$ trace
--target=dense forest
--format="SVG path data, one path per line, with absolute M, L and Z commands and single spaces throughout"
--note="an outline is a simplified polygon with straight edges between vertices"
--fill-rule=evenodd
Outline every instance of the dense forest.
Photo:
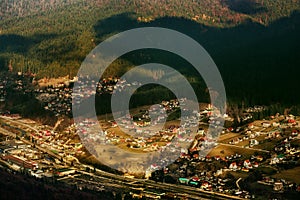
M 291 105 L 299 104 L 300 94 L 296 93 L 298 85 L 294 81 L 298 79 L 300 49 L 299 45 L 300 1 L 296 0 L 277 1 L 269 0 L 197 0 L 189 1 L 167 0 L 134 0 L 130 1 L 122 0 L 94 0 L 90 1 L 76 0 L 67 0 L 63 1 L 51 0 L 38 1 L 26 0 L 5 0 L 1 2 L 0 41 L 0 69 L 7 70 L 10 66 L 15 71 L 30 72 L 36 74 L 36 78 L 65 76 L 66 75 L 75 76 L 80 65 L 87 54 L 98 44 L 109 36 L 122 31 L 137 27 L 156 26 L 174 29 L 186 34 L 198 41 L 210 54 L 218 66 L 224 80 L 229 99 L 233 102 L 242 102 L 246 105 L 280 103 Z M 193 72 L 186 62 L 169 55 L 152 52 L 139 52 L 135 55 L 126 55 L 119 59 L 111 66 L 108 75 L 117 76 L 124 73 L 124 68 L 131 67 L 137 64 L 156 61 L 179 69 L 192 80 Z M 195 80 L 195 88 L 203 91 L 203 81 Z

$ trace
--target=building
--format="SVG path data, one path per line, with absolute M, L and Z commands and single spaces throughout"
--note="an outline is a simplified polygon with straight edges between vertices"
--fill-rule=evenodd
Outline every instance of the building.
M 238 167 L 236 162 L 234 162 L 230 164 L 229 169 L 234 170 L 234 171 L 237 170 Z
M 2 157 L 2 158 L 8 162 L 10 162 L 24 168 L 25 169 L 29 169 L 34 170 L 38 168 L 38 164 L 32 161 L 29 161 L 24 158 L 13 155 L 6 155 Z
M 245 160 L 243 165 L 244 165 L 245 168 L 252 169 L 252 165 L 250 161 L 249 160 Z
M 56 175 L 59 176 L 66 176 L 72 174 L 74 174 L 76 172 L 75 169 L 65 168 L 60 168 L 62 169 L 58 169 L 56 172 Z
M 279 191 L 283 191 L 283 183 L 278 181 L 274 183 L 273 190 L 279 192 Z

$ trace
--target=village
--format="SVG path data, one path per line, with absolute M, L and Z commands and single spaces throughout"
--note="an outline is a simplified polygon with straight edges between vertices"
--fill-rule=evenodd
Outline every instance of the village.
M 80 77 L 82 78 L 74 77 L 73 79 L 63 78 L 54 81 L 46 79 L 42 79 L 40 82 L 35 81 L 33 77 L 20 72 L 15 75 L 11 75 L 7 77 L 0 77 L 0 104 L 6 103 L 7 91 L 14 91 L 33 96 L 38 100 L 46 111 L 53 113 L 56 117 L 65 116 L 71 116 L 72 106 L 72 98 L 75 105 L 80 103 L 78 99 L 82 98 L 82 93 L 74 93 L 73 90 L 74 83 L 78 84 L 78 88 L 85 93 L 84 99 L 86 99 L 93 95 L 98 94 L 96 95 L 111 94 L 123 90 L 134 85 L 140 85 L 137 82 L 129 83 L 116 77 L 104 78 L 97 83 L 89 77 Z M 85 87 L 90 84 L 95 85 L 95 88 L 87 88 Z
M 299 162 L 300 152 L 300 117 L 289 114 L 278 114 L 257 120 L 253 118 L 253 113 L 262 111 L 267 108 L 263 106 L 256 106 L 244 109 L 243 125 L 233 126 L 233 118 L 228 114 L 220 115 L 211 104 L 204 104 L 200 106 L 200 112 L 190 111 L 192 115 L 181 123 L 178 119 L 180 115 L 180 105 L 185 104 L 187 99 L 176 99 L 163 101 L 157 106 L 145 106 L 132 110 L 129 115 L 116 120 L 110 115 L 99 116 L 99 122 L 82 121 L 80 125 L 70 123 L 63 131 L 56 129 L 63 120 L 60 116 L 71 115 L 72 94 L 76 104 L 76 96 L 81 94 L 73 94 L 72 86 L 77 79 L 37 88 L 27 87 L 28 80 L 21 75 L 16 75 L 17 79 L 10 84 L 11 80 L 6 78 L 0 79 L 0 101 L 5 104 L 7 93 L 7 84 L 16 91 L 34 95 L 44 105 L 44 109 L 54 113 L 59 119 L 54 128 L 6 111 L 1 113 L 0 143 L 1 163 L 2 168 L 27 174 L 40 179 L 53 179 L 69 183 L 71 179 L 82 176 L 88 168 L 97 170 L 94 166 L 82 163 L 80 159 L 91 156 L 82 140 L 87 140 L 89 144 L 105 142 L 111 144 L 128 151 L 142 154 L 151 152 L 162 151 L 167 147 L 178 157 L 172 164 L 165 166 L 170 160 L 164 157 L 158 162 L 152 163 L 146 171 L 144 178 L 159 182 L 191 187 L 202 191 L 213 192 L 244 198 L 265 197 L 266 193 L 261 191 L 268 191 L 272 198 L 285 194 L 300 192 Z M 128 83 L 117 78 L 102 79 L 97 85 L 96 94 L 109 94 L 140 83 Z M 208 132 L 209 125 L 221 128 L 220 135 L 216 138 L 212 137 Z M 177 149 L 178 143 L 173 143 L 173 139 L 190 144 L 187 149 Z M 88 134 L 95 123 L 99 123 L 104 130 Z M 77 182 L 77 187 L 91 187 L 88 182 Z M 102 184 L 93 189 L 99 191 L 103 190 Z M 193 128 L 196 130 L 193 137 L 188 136 Z M 220 119 L 225 119 L 225 127 L 221 126 Z M 85 90 L 85 81 L 78 83 Z M 161 123 L 165 125 L 161 129 L 157 128 Z M 206 154 L 202 153 L 207 149 L 211 150 Z M 126 134 L 121 130 L 125 130 L 131 134 Z M 77 134 L 87 134 L 83 137 Z M 90 91 L 91 96 L 96 93 Z M 92 170 L 88 170 L 92 174 Z
M 256 187 L 265 187 L 273 193 L 280 194 L 289 191 L 300 191 L 297 172 L 300 152 L 299 141 L 299 117 L 290 115 L 286 116 L 278 114 L 267 120 L 260 120 L 254 121 L 242 127 L 232 128 L 233 127 L 224 128 L 217 142 L 212 142 L 206 135 L 207 125 L 201 123 L 195 140 L 191 138 L 188 142 L 193 143 L 190 149 L 182 150 L 179 158 L 172 164 L 160 170 L 160 163 L 153 163 L 150 168 L 148 178 L 153 180 L 185 185 L 202 189 L 206 191 L 213 191 L 245 198 L 254 198 L 255 194 L 243 189 L 249 180 L 249 176 L 254 173 L 258 174 L 255 178 Z M 51 177 L 61 178 L 72 174 L 76 174 L 78 170 L 84 168 L 77 158 L 87 153 L 76 134 L 75 125 L 71 125 L 63 132 L 59 133 L 52 128 L 21 117 L 17 115 L 11 115 L 3 114 L 1 118 L 1 133 L 14 133 L 15 136 L 7 134 L 1 138 L 1 164 L 17 171 L 25 171 L 36 178 Z M 155 151 L 171 142 L 180 128 L 176 125 L 170 125 L 164 130 L 156 133 L 148 138 L 143 137 L 131 138 L 125 135 L 119 135 L 116 130 L 116 123 L 112 121 L 106 121 L 107 128 L 104 134 L 106 139 L 116 145 L 124 143 L 126 148 L 144 151 Z M 141 118 L 137 118 L 136 125 L 147 127 L 149 119 L 146 111 Z M 212 143 L 214 147 L 207 156 L 201 155 L 201 147 L 208 143 Z M 168 103 L 162 102 L 161 106 L 166 108 L 178 109 L 179 102 L 173 100 Z M 201 119 L 208 118 L 214 119 L 214 116 L 210 116 L 211 107 L 208 107 L 198 115 L 206 115 Z M 92 123 L 84 122 L 87 126 Z M 138 129 L 134 131 L 139 133 Z

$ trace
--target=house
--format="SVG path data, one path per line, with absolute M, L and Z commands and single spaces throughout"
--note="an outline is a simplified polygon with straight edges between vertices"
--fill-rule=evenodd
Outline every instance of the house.
M 194 178 L 193 176 L 191 180 L 194 181 L 200 181 L 200 178 L 195 176 Z
M 279 163 L 279 159 L 276 157 L 275 157 L 271 159 L 270 164 L 271 165 Z
M 253 129 L 254 127 L 254 125 L 252 123 L 248 125 L 249 130 L 250 129 Z
M 279 191 L 283 191 L 283 183 L 278 181 L 274 183 L 273 190 L 279 192 Z
M 210 190 L 211 186 L 212 185 L 208 182 L 206 181 L 202 183 L 201 188 L 201 189 Z
M 203 129 L 199 129 L 197 133 L 199 135 L 204 136 L 204 130 Z
M 290 124 L 295 124 L 297 122 L 293 119 L 289 119 L 288 122 Z
M 259 143 L 257 140 L 253 139 L 251 139 L 250 142 L 250 147 L 260 144 Z
M 217 161 L 221 159 L 221 157 L 217 155 L 216 157 L 215 155 L 215 160 Z
M 263 122 L 262 124 L 263 128 L 267 128 L 271 126 L 272 125 L 268 122 Z
M 235 162 L 234 162 L 230 164 L 229 169 L 233 170 L 234 171 L 238 169 L 237 163 Z
M 195 159 L 199 159 L 199 154 L 197 153 L 195 154 L 193 154 L 193 158 Z
M 259 155 L 257 157 L 256 155 L 256 160 L 261 162 L 262 160 L 263 162 L 263 156 Z
M 151 170 L 155 170 L 154 171 L 159 169 L 160 168 L 157 164 L 153 164 L 150 166 Z
M 118 126 L 117 122 L 113 121 L 115 122 L 112 122 L 111 128 L 112 126 L 113 128 Z
M 230 127 L 228 129 L 229 132 L 233 132 L 234 130 L 234 128 Z
M 212 162 L 212 158 L 210 156 L 206 156 L 205 158 L 206 162 Z
M 240 139 L 238 138 L 234 138 L 232 141 L 233 144 L 238 144 L 240 141 Z
M 256 137 L 254 133 L 252 135 L 251 133 L 249 137 L 252 139 Z
M 285 159 L 285 155 L 284 154 L 280 154 L 276 157 L 281 161 Z
M 293 130 L 292 132 L 292 136 L 294 136 L 294 137 L 298 136 L 298 130 Z
M 6 155 L 2 157 L 2 159 L 8 162 L 10 162 L 14 164 L 20 166 L 18 167 L 22 167 L 26 169 L 30 169 L 33 170 L 38 169 L 38 164 L 36 162 L 30 161 L 25 158 L 14 155 Z
M 187 183 L 191 180 L 187 178 L 179 178 L 178 181 L 179 179 L 179 183 L 184 184 L 189 184 Z
M 251 160 L 245 160 L 243 164 L 244 166 L 245 167 L 249 169 L 252 169 L 252 165 L 250 161 Z

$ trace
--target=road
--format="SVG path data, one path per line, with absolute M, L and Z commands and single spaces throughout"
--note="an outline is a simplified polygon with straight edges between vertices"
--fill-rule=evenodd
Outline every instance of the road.
M 236 182 L 236 186 L 240 189 L 239 183 L 242 179 L 243 178 L 239 178 Z
M 56 158 L 60 160 L 63 159 L 62 157 L 45 148 L 41 147 L 23 138 L 20 138 L 21 141 L 29 145 L 33 146 L 35 145 L 35 147 L 41 151 L 50 155 L 51 156 Z M 0 133 L 2 133 L 2 134 L 16 138 L 16 134 L 9 131 L 0 127 Z M 1 118 L 11 121 L 12 123 L 16 123 L 23 126 L 28 126 L 30 125 L 24 124 L 23 123 L 10 120 L 5 117 L 5 118 L 1 116 Z M 38 132 L 39 131 L 33 128 L 30 129 L 34 130 Z M 27 127 L 29 128 L 31 127 Z
M 36 133 L 40 132 L 38 130 L 31 126 L 27 124 L 19 122 L 20 121 L 10 119 L 9 117 L 1 116 L 0 117 L 1 118 L 5 120 L 10 121 L 12 123 L 17 124 L 21 126 L 24 126 L 36 132 Z
M 135 190 L 141 189 L 141 185 L 143 189 L 151 188 L 161 190 L 174 194 L 186 195 L 189 199 L 209 199 L 213 198 L 220 199 L 242 199 L 242 198 L 235 196 L 228 195 L 221 193 L 206 191 L 198 188 L 182 185 L 171 184 L 165 183 L 160 183 L 150 180 L 131 178 L 127 178 L 123 176 L 108 173 L 97 169 L 96 171 L 97 175 L 96 174 L 83 171 L 78 172 L 95 178 L 104 179 L 102 178 L 106 177 L 105 181 L 109 181 L 110 185 L 112 184 L 116 184 L 120 187 L 129 188 Z M 95 182 L 94 181 L 86 180 L 88 182 L 95 184 Z
M 16 134 L 14 133 L 12 133 L 8 131 L 7 130 L 2 128 L 1 126 L 0 128 L 0 132 L 1 134 L 15 138 L 16 138 Z

